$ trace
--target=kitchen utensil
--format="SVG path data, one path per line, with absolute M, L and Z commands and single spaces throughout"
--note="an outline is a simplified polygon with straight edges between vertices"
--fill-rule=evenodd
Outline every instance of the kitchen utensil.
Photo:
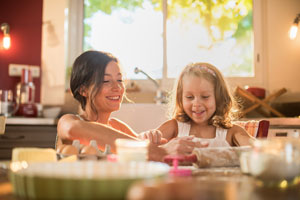
M 3 115 L 7 117 L 11 117 L 16 111 L 17 109 L 17 105 L 15 100 L 14 102 L 13 94 L 12 90 L 0 90 L 0 115 Z
M 269 186 L 288 187 L 286 186 L 300 183 L 300 142 L 298 138 L 272 138 L 270 139 L 258 139 L 253 142 L 253 149 L 247 157 L 246 155 L 248 166 L 249 173 L 255 177 L 260 184 L 260 185 Z
M 11 168 L 10 179 L 13 186 L 14 193 L 18 196 L 27 199 L 75 199 L 79 200 L 98 199 L 124 199 L 129 186 L 137 180 L 142 180 L 167 176 L 169 170 L 169 166 L 163 163 L 153 162 L 115 162 L 115 163 L 103 161 L 80 161 L 78 162 L 67 162 L 45 163 L 35 163 L 29 164 L 21 162 L 22 163 L 12 163 Z

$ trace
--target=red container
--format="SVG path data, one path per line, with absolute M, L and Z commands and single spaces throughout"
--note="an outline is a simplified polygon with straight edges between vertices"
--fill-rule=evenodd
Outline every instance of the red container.
M 251 93 L 255 96 L 261 99 L 264 99 L 265 98 L 265 94 L 266 92 L 264 88 L 254 87 L 248 87 L 246 90 Z

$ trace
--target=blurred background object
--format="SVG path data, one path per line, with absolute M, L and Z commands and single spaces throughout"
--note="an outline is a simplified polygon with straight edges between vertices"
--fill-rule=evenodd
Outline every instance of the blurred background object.
M 61 111 L 61 107 L 56 106 L 54 107 L 44 108 L 43 111 L 43 116 L 46 118 L 57 118 L 59 115 Z
M 3 115 L 7 117 L 10 117 L 15 113 L 17 109 L 17 105 L 15 99 L 13 97 L 13 91 L 11 90 L 0 90 L 0 115 Z
M 4 134 L 5 130 L 5 125 L 6 117 L 5 116 L 1 116 L 0 114 L 0 134 Z

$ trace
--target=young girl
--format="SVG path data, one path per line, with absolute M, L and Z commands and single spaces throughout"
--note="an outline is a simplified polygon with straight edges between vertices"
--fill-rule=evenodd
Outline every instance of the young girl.
M 173 111 L 173 119 L 167 121 L 160 126 L 157 130 L 153 130 L 142 133 L 139 137 L 143 139 L 146 138 L 155 143 L 159 143 L 161 138 L 169 140 L 176 137 L 193 136 L 195 137 L 194 141 L 198 141 L 207 142 L 209 147 L 224 147 L 249 145 L 249 141 L 251 137 L 242 127 L 232 124 L 232 120 L 234 116 L 235 112 L 234 108 L 235 104 L 234 100 L 225 82 L 223 77 L 217 68 L 207 63 L 194 63 L 186 66 L 180 74 L 178 81 L 174 100 L 175 100 Z

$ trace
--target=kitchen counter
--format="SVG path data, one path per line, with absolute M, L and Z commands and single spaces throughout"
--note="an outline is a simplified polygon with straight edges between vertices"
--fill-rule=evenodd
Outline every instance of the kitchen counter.
M 300 118 L 267 118 L 265 119 L 270 121 L 270 126 L 269 130 L 268 137 L 299 137 L 300 133 Z
M 294 117 L 296 118 L 247 118 L 241 119 L 246 121 L 249 120 L 266 120 L 270 122 L 270 125 L 268 133 L 268 138 L 271 137 L 287 137 L 291 136 L 300 135 L 300 118 Z M 296 135 L 295 133 L 296 131 Z
M 6 123 L 5 130 L 4 134 L 0 134 L 0 160 L 7 160 L 11 159 L 12 149 L 16 147 L 30 147 L 51 148 L 55 148 L 55 144 L 57 132 L 57 119 L 51 118 L 32 118 L 16 117 L 6 118 Z
M 300 127 L 300 118 L 266 118 L 264 119 L 270 121 L 270 126 L 295 126 Z
M 290 118 L 286 117 L 288 118 L 282 117 L 284 118 L 279 117 L 277 118 L 246 118 L 240 119 L 244 121 L 253 120 L 266 120 L 270 122 L 270 126 L 296 126 L 300 127 L 300 118 Z
M 34 118 L 16 117 L 10 117 L 6 119 L 6 125 L 56 125 L 57 123 L 57 119 L 53 118 Z

